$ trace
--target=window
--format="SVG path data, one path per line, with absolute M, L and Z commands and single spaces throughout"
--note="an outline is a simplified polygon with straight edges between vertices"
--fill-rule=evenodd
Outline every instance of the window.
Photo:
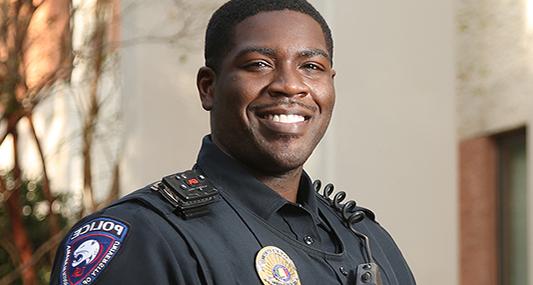
M 527 227 L 527 171 L 526 128 L 496 136 L 496 140 L 498 149 L 498 193 L 499 197 L 498 201 L 499 215 L 498 222 L 499 244 L 499 278 L 500 284 L 511 285 L 528 284 L 527 270 L 528 266 Z
M 527 220 L 527 158 L 526 127 L 516 130 L 492 136 L 485 136 L 467 139 L 460 142 L 459 154 L 460 188 L 460 284 L 509 285 L 521 285 L 528 284 L 528 251 Z

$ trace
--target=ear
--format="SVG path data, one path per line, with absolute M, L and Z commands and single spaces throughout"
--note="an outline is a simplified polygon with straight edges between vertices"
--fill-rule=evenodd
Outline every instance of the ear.
M 212 109 L 214 100 L 214 89 L 216 81 L 216 75 L 214 71 L 210 68 L 204 66 L 199 69 L 197 76 L 197 89 L 198 89 L 202 105 L 202 106 L 206 111 L 210 111 Z
M 331 78 L 334 79 L 336 75 L 336 70 L 334 69 L 331 70 L 332 74 L 331 72 Z

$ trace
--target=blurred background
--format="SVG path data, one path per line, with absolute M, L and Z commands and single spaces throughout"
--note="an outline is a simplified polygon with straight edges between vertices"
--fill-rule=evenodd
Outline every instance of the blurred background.
M 306 166 L 313 178 L 333 183 L 361 205 L 372 209 L 398 243 L 420 284 L 443 285 L 457 284 L 510 285 L 533 284 L 533 227 L 531 170 L 533 139 L 527 129 L 533 122 L 533 0 L 378 1 L 314 0 L 313 4 L 329 22 L 334 35 L 337 100 L 335 114 L 326 136 Z M 83 216 L 105 206 L 109 202 L 173 172 L 192 167 L 203 136 L 209 132 L 208 114 L 202 110 L 195 86 L 196 71 L 203 65 L 203 33 L 210 15 L 224 0 L 0 0 L 0 284 L 47 284 L 56 247 L 70 226 Z

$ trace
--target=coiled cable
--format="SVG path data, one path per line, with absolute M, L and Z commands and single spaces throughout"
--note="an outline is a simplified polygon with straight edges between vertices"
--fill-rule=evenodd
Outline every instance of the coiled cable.
M 367 263 L 374 263 L 374 259 L 371 251 L 369 238 L 354 228 L 355 224 L 360 222 L 367 216 L 365 212 L 359 208 L 354 200 L 347 200 L 344 204 L 343 202 L 346 198 L 347 194 L 343 191 L 339 191 L 333 195 L 334 189 L 334 184 L 328 183 L 321 192 L 322 182 L 316 179 L 313 183 L 314 190 L 332 207 L 338 212 L 348 228 L 362 241 L 367 255 L 365 258 Z M 332 194 L 334 198 L 331 198 Z

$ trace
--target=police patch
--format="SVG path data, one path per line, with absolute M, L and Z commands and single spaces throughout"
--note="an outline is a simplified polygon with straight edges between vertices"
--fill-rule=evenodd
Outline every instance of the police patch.
M 62 266 L 61 280 L 59 284 L 66 285 L 88 285 L 93 283 L 109 264 L 112 258 L 117 254 L 123 243 L 128 231 L 128 227 L 125 223 L 112 218 L 104 217 L 98 217 L 90 220 L 82 224 L 73 230 L 67 238 L 64 250 L 65 254 Z

